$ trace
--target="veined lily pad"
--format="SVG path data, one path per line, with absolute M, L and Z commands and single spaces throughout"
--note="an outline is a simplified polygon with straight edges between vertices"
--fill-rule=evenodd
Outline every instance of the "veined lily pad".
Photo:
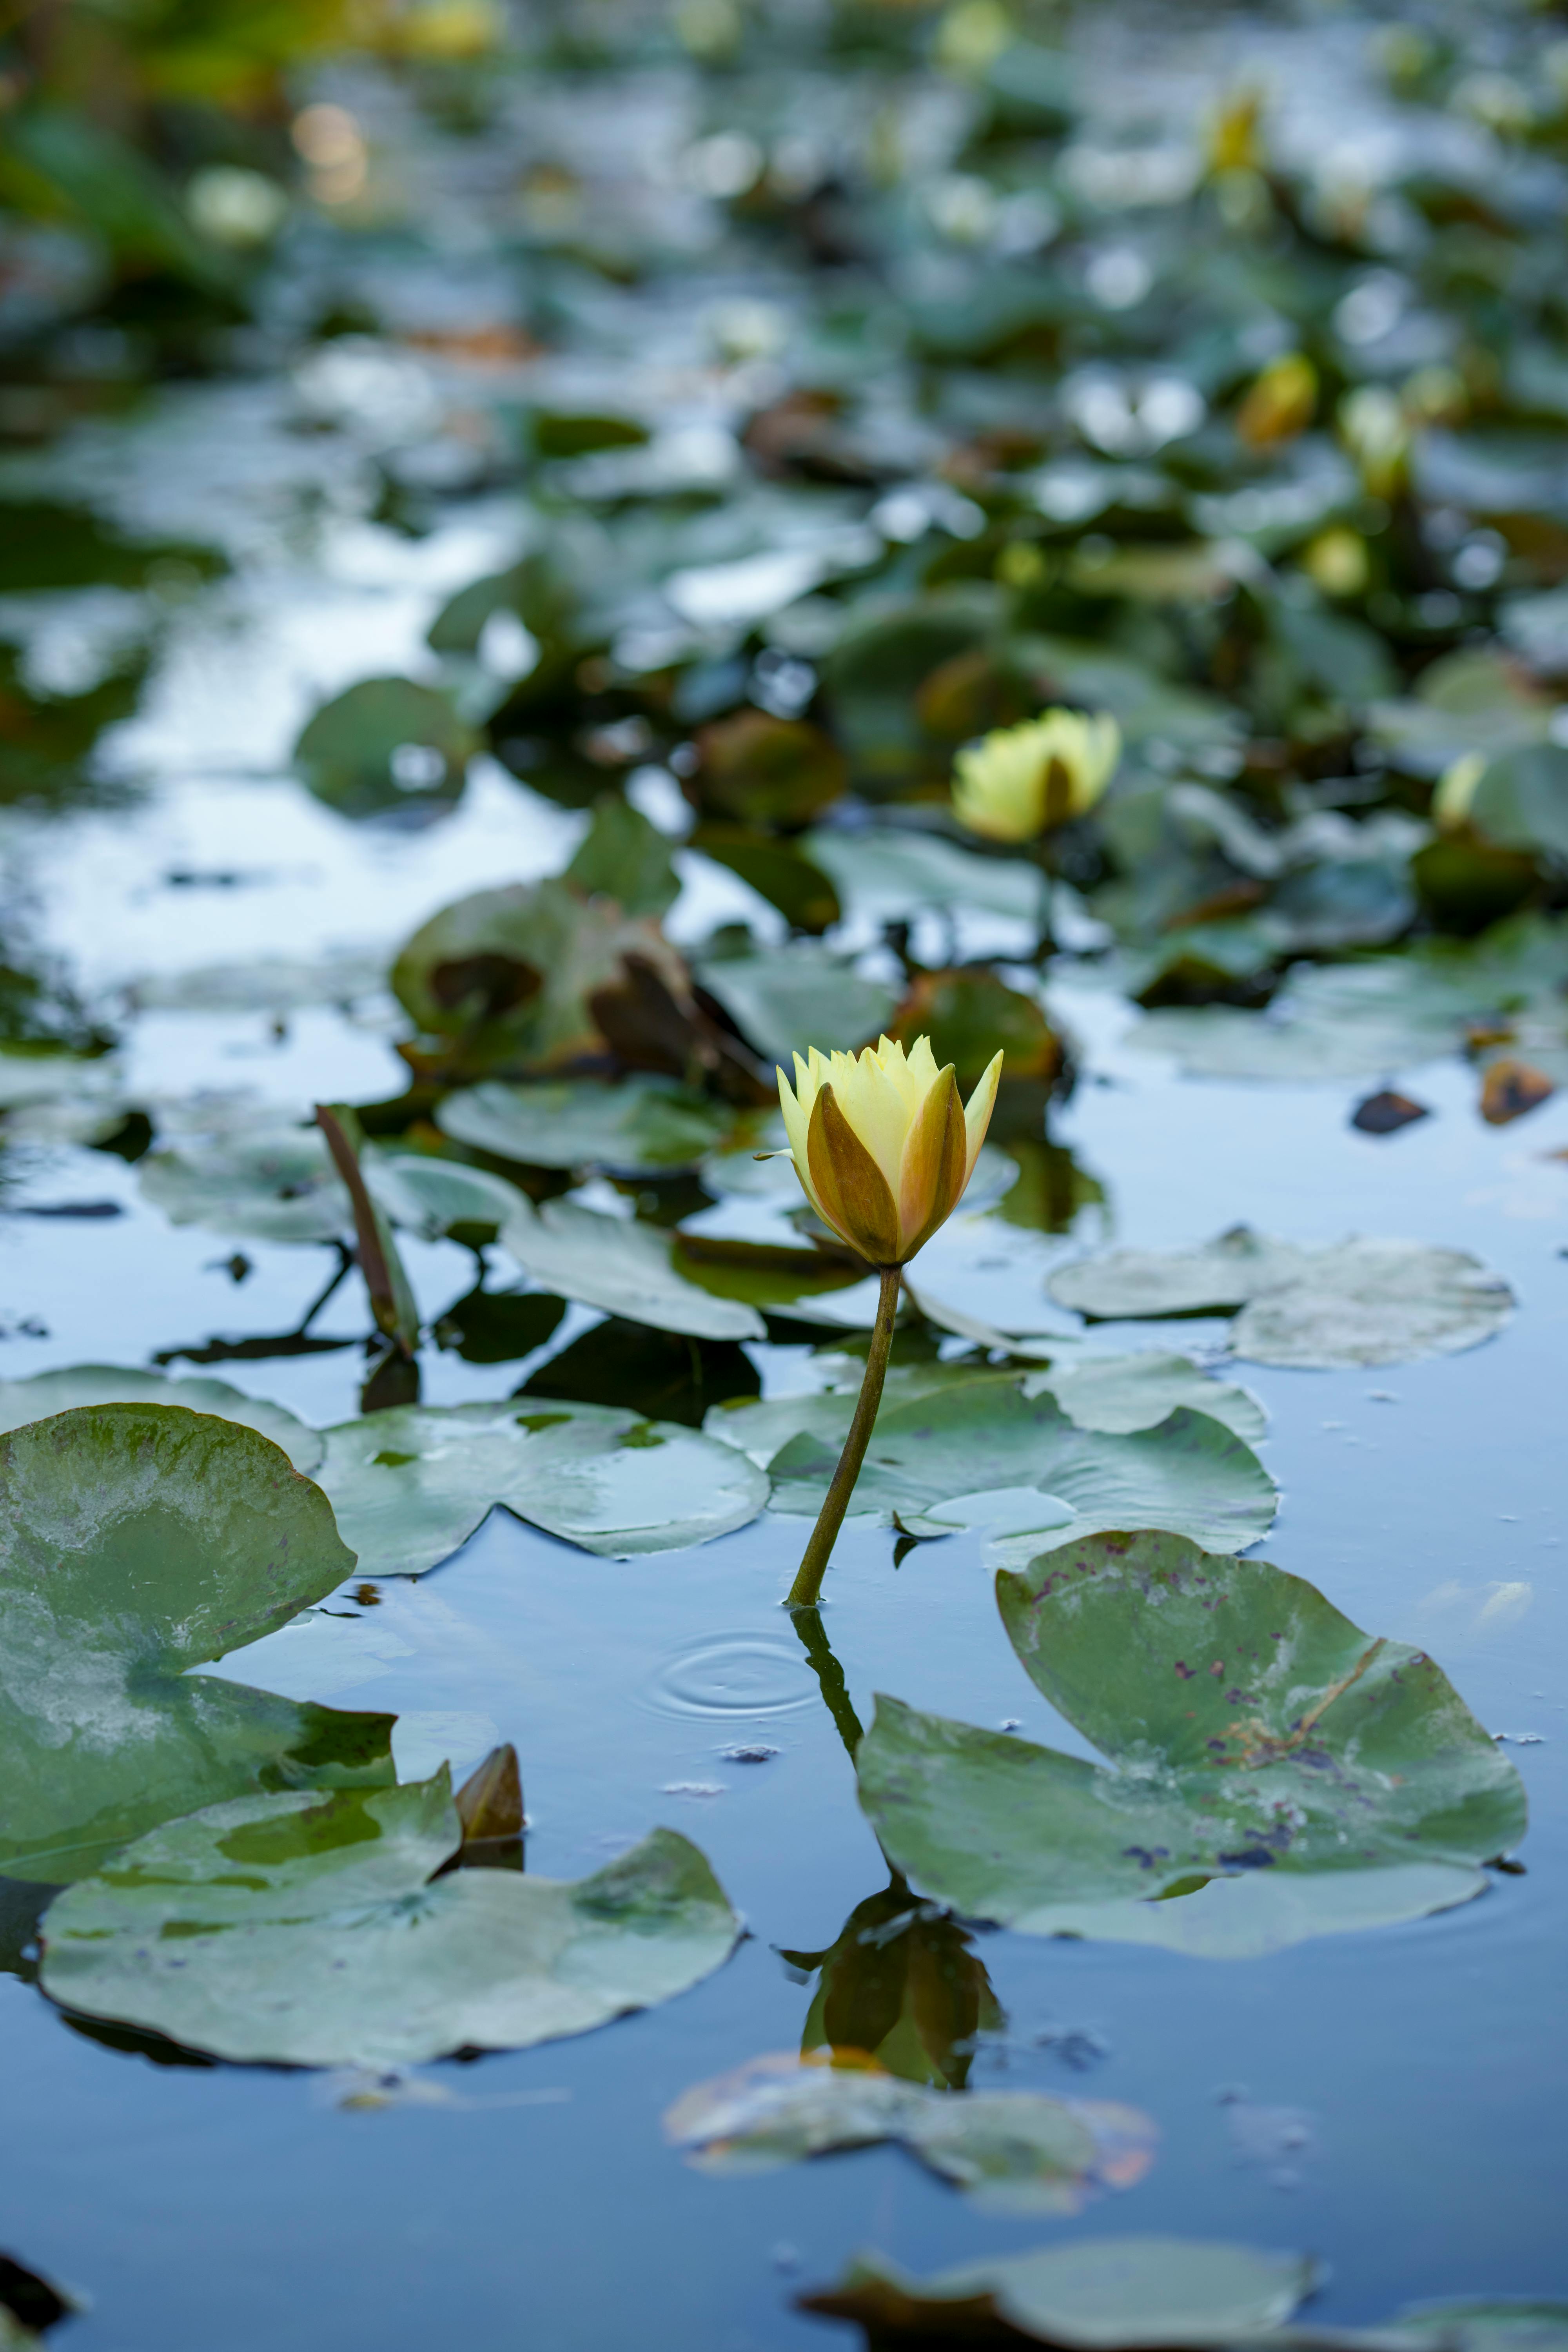
M 13 1876 L 63 1883 L 95 1868 L 116 1848 L 174 1814 L 260 1790 L 391 1780 L 390 1717 L 335 1712 L 186 1672 L 275 1630 L 339 1583 L 354 1565 L 320 1489 L 294 1473 L 283 1453 L 256 1431 L 176 1406 L 123 1403 L 68 1411 L 0 1438 L 0 1774 L 5 1788 L 0 1869 Z
M 1238 1226 L 1194 1251 L 1164 1253 L 1126 1251 L 1062 1268 L 1047 1286 L 1058 1303 L 1097 1318 L 1149 1318 L 1175 1315 L 1226 1313 L 1241 1308 L 1230 1338 L 1235 1354 L 1258 1362 L 1312 1370 L 1384 1365 L 1461 1351 L 1496 1335 L 1510 1318 L 1515 1299 L 1508 1286 L 1466 1253 L 1406 1241 L 1352 1238 L 1321 1250 L 1308 1250 Z
M 515 1086 L 493 1080 L 457 1091 L 439 1105 L 435 1117 L 442 1130 L 462 1143 L 518 1162 L 559 1169 L 602 1167 L 623 1174 L 662 1173 L 691 1167 L 721 1144 L 733 1124 L 733 1113 L 670 1078 L 639 1075 L 613 1085 L 591 1078 Z
M 985 2259 L 919 2280 L 878 2254 L 858 2255 L 838 2287 L 802 2297 L 803 2307 L 831 2316 L 859 2320 L 870 2330 L 926 2337 L 963 2330 L 964 2341 L 1041 2341 L 1068 2352 L 1131 2352 L 1131 2347 L 1215 2347 L 1253 2342 L 1280 2330 L 1316 2284 L 1317 2267 L 1308 2256 L 1264 2252 L 1231 2244 L 1170 2238 L 1120 2237 Z
M 998 1577 L 998 1606 L 1021 1663 L 1050 1702 L 1111 1760 L 1102 1765 L 920 1712 L 884 1697 L 857 1758 L 862 1803 L 890 1861 L 917 1885 L 964 1913 L 1042 1935 L 1101 1936 L 1215 1957 L 1247 1957 L 1321 1934 L 1415 1917 L 1469 1900 L 1487 1887 L 1479 1864 L 1515 1844 L 1526 1827 L 1525 1792 L 1516 1773 L 1426 1654 L 1364 1634 L 1309 1584 L 1266 1563 L 1211 1557 L 1179 1537 L 1152 1532 L 1084 1538 L 1039 1556 L 1024 1573 Z
M 912 1534 L 936 1536 L 966 1525 L 986 1525 L 1001 1536 L 1072 1528 L 1075 1533 L 1139 1525 L 1161 1525 L 1202 1542 L 1247 1547 L 1264 1535 L 1275 1517 L 1277 1491 L 1256 1455 L 1232 1431 L 1210 1417 L 1179 1407 L 1153 1429 L 1115 1435 L 1078 1428 L 1048 1395 L 1027 1399 L 1008 1381 L 973 1380 L 881 1412 L 850 1507 L 858 1513 L 873 1512 Z M 773 1509 L 816 1516 L 837 1463 L 839 1445 L 808 1431 L 791 1439 L 770 1460 Z
M 501 1244 L 537 1283 L 556 1294 L 653 1327 L 703 1338 L 743 1339 L 766 1336 L 762 1315 L 743 1302 L 716 1296 L 686 1279 L 676 1264 L 674 1236 L 646 1223 L 600 1214 L 571 1200 L 547 1201 L 541 1210 L 515 1213 L 501 1231 Z
M 318 1467 L 326 1448 L 320 1432 L 305 1425 L 285 1408 L 268 1400 L 252 1398 L 221 1381 L 203 1378 L 174 1379 L 158 1371 L 99 1365 L 80 1365 L 49 1371 L 24 1381 L 0 1381 L 0 1433 L 71 1409 L 110 1403 L 171 1404 L 255 1429 L 281 1448 L 295 1470 L 307 1475 Z
M 151 2030 L 230 2060 L 317 2065 L 416 2063 L 464 2048 L 521 2047 L 582 2032 L 685 1990 L 726 1959 L 739 1925 L 701 1853 L 679 1834 L 661 1829 L 594 1876 L 571 1884 L 486 1868 L 433 1875 L 459 1848 L 463 1836 L 445 1767 L 429 1781 L 384 1790 L 265 1796 L 212 1807 L 143 1837 L 112 1867 L 57 1900 L 42 1927 L 44 1989 L 68 2008 Z
M 1155 2133 L 1147 2116 L 1114 2103 L 1063 2100 L 1027 2091 L 953 2092 L 931 2088 L 865 2067 L 839 2069 L 780 2053 L 765 2055 L 686 2092 L 664 2116 L 665 2134 L 700 2169 L 719 2174 L 768 2171 L 817 2155 L 891 2140 L 900 2142 L 932 2170 L 967 2193 L 977 2206 L 997 2212 L 1076 2213 L 1097 2189 L 1131 2187 L 1149 2167 Z
M 457 1550 L 498 1503 L 547 1531 L 605 1556 L 628 1557 L 704 1541 L 750 1522 L 766 1502 L 767 1477 L 742 1456 L 688 1428 L 604 1406 L 514 1399 L 494 1405 L 395 1408 L 330 1429 L 321 1481 L 366 1575 L 419 1574 Z

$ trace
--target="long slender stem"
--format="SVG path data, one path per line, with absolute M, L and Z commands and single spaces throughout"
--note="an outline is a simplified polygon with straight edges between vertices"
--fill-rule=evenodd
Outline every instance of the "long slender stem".
M 877 1316 L 860 1392 L 851 1427 L 817 1521 L 784 1605 L 791 1608 L 816 1608 L 824 1575 L 857 1481 L 877 1417 L 890 1349 L 901 1282 L 901 1268 L 894 1265 L 880 1267 L 880 1290 Z

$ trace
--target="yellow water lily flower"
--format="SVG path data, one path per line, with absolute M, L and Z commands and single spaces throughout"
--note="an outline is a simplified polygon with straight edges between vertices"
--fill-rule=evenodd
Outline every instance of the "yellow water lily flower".
M 1032 839 L 1092 807 L 1106 789 L 1121 758 L 1121 740 L 1116 721 L 1106 713 L 1089 715 L 1055 707 L 1034 719 L 994 730 L 957 754 L 952 795 L 953 813 L 968 829 L 994 839 L 1017 843 Z
M 952 1213 L 970 1180 L 994 1108 L 1004 1056 L 995 1054 L 973 1092 L 966 1110 L 961 1104 L 953 1065 L 938 1070 L 928 1036 L 920 1036 L 910 1051 L 883 1035 L 874 1052 L 795 1055 L 795 1083 L 778 1071 L 780 1097 L 795 1169 L 808 1200 L 826 1223 L 873 1265 L 896 1268 L 908 1261 Z

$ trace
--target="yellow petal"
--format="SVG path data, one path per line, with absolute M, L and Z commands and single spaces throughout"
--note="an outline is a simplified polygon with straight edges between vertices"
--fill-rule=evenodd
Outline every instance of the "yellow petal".
M 829 1223 L 811 1181 L 807 1144 L 809 1122 L 809 1112 L 797 1098 L 782 1069 L 777 1070 L 780 1099 L 793 1164 L 807 1201 L 816 1213 Z M 803 1096 L 806 1090 L 806 1073 L 797 1055 L 795 1058 L 797 1074 Z
M 1003 1054 L 999 1051 L 994 1057 L 973 1091 L 964 1113 L 966 1134 L 967 1160 L 964 1181 L 966 1184 L 972 1175 L 992 1117 L 1003 1066 Z
M 855 1249 L 875 1265 L 898 1264 L 899 1220 L 893 1192 L 877 1163 L 840 1109 L 832 1084 L 822 1087 L 811 1113 L 807 1150 L 813 1187 L 826 1220 Z
M 900 1262 L 911 1257 L 949 1216 L 960 1199 L 968 1177 L 966 1129 L 952 1065 L 940 1073 L 907 1142 L 900 1197 Z

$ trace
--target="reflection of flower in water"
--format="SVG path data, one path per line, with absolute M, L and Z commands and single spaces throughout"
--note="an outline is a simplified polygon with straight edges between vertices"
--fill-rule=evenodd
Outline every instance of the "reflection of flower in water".
M 888 1887 L 855 1907 L 834 1946 L 816 1954 L 784 1950 L 781 1956 L 795 1969 L 822 1972 L 803 2032 L 802 2055 L 828 2051 L 835 2064 L 858 2057 L 905 2079 L 960 2089 L 966 2082 L 978 2034 L 1001 2031 L 1005 2021 L 984 1965 L 972 1949 L 970 1935 L 938 1906 L 921 1902 L 895 1873 Z

